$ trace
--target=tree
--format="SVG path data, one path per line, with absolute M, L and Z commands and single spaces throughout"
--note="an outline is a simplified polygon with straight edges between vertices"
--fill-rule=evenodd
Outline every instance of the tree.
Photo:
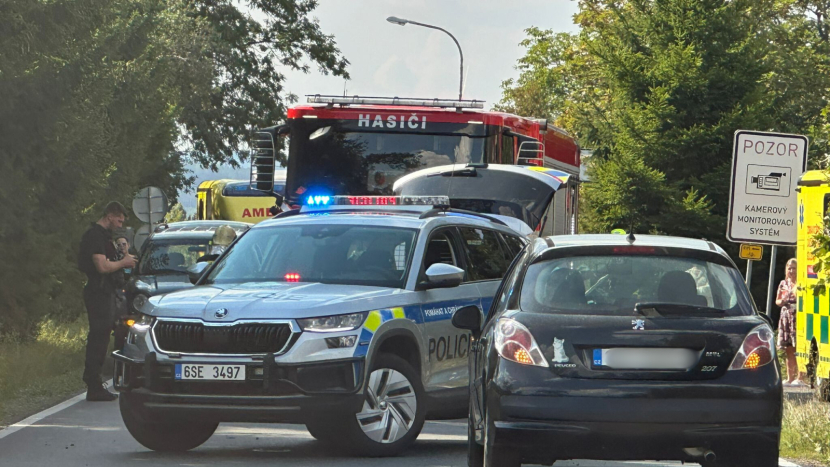
M 567 69 L 574 61 L 578 36 L 566 33 L 555 33 L 550 30 L 541 30 L 535 27 L 524 30 L 528 37 L 519 43 L 527 49 L 527 53 L 518 62 L 516 68 L 521 73 L 517 80 L 509 79 L 502 82 L 501 86 L 503 94 L 501 101 L 494 108 L 498 110 L 530 117 L 545 118 L 555 122 L 566 108 L 566 100 L 574 94 L 579 84 L 577 78 Z
M 167 223 L 179 222 L 187 220 L 187 216 L 185 211 L 181 203 L 174 203 L 168 212 L 165 217 L 164 222 Z
M 36 0 L 11 0 L 0 3 L 0 154 L 0 243 L 3 253 L 0 272 L 0 332 L 28 333 L 45 313 L 72 318 L 82 310 L 80 289 L 84 279 L 75 268 L 78 241 L 87 223 L 99 218 L 102 207 L 111 199 L 127 202 L 139 187 L 153 184 L 170 193 L 188 183 L 182 164 L 192 158 L 207 166 L 237 161 L 252 128 L 274 124 L 284 116 L 285 104 L 293 98 L 284 91 L 281 68 L 309 69 L 306 60 L 322 71 L 345 76 L 346 60 L 342 58 L 332 38 L 321 31 L 318 24 L 309 17 L 317 3 L 309 0 L 254 0 L 243 5 L 227 0 L 59 0 L 45 3 Z
M 556 35 L 549 31 L 528 30 L 527 53 L 519 62 L 520 79 L 505 82 L 503 106 L 533 115 L 540 106 L 542 116 L 553 117 L 578 137 L 582 146 L 595 150 L 589 166 L 590 183 L 584 184 L 583 229 L 603 233 L 614 227 L 633 227 L 636 231 L 675 234 L 724 240 L 733 134 L 739 129 L 809 133 L 817 143 L 811 146 L 811 154 L 824 154 L 827 139 L 822 109 L 828 105 L 824 94 L 815 91 L 828 88 L 824 27 L 807 18 L 808 2 L 761 0 L 582 0 L 576 19 L 582 30 L 575 36 Z

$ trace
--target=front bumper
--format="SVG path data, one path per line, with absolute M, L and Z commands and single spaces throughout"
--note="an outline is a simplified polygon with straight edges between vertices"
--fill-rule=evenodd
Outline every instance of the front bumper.
M 226 422 L 241 422 L 302 423 L 310 418 L 334 412 L 358 412 L 364 401 L 362 391 L 365 360 L 361 358 L 317 362 L 306 364 L 281 364 L 275 362 L 273 354 L 266 354 L 262 361 L 246 364 L 246 381 L 183 381 L 174 379 L 174 367 L 176 362 L 158 362 L 155 353 L 148 353 L 143 361 L 137 361 L 116 351 L 112 354 L 115 361 L 114 388 L 125 394 L 131 406 L 141 417 L 149 420 L 186 419 Z
M 702 454 L 711 451 L 721 460 L 753 455 L 777 455 L 782 416 L 782 389 L 775 365 L 769 365 L 756 372 L 729 372 L 717 380 L 701 381 L 652 381 L 554 378 L 533 368 L 503 361 L 498 364 L 497 373 L 487 386 L 487 410 L 495 433 L 494 446 L 519 450 L 527 461 L 549 462 L 555 459 L 639 460 L 652 459 L 700 462 Z M 538 385 L 528 384 L 517 388 L 515 381 L 539 381 Z

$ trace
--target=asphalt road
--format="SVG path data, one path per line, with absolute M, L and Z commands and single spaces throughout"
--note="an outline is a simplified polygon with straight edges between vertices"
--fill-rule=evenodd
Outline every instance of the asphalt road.
M 23 428 L 17 427 L 0 432 L 0 467 L 28 467 L 57 466 L 63 467 L 164 466 L 327 466 L 360 466 L 431 467 L 466 466 L 466 429 L 463 421 L 428 422 L 416 443 L 402 456 L 395 458 L 377 458 L 373 459 L 349 457 L 328 449 L 310 436 L 302 425 L 222 424 L 212 438 L 198 449 L 182 454 L 165 454 L 149 451 L 134 441 L 122 424 L 117 403 L 93 403 L 81 401 Z M 571 461 L 555 463 L 557 467 L 642 467 L 679 466 L 681 463 L 649 462 L 615 462 Z

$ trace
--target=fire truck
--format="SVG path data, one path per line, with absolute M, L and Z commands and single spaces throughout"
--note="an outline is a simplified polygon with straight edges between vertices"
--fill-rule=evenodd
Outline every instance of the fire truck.
M 575 218 L 577 208 L 580 149 L 574 138 L 545 120 L 483 110 L 483 101 L 310 95 L 307 104 L 289 108 L 286 123 L 256 132 L 251 174 L 251 188 L 269 192 L 273 190 L 273 173 L 277 163 L 275 155 L 280 148 L 287 151 L 287 170 L 284 199 L 285 205 L 295 207 L 306 204 L 306 200 L 335 195 L 392 195 L 394 182 L 405 175 L 422 169 L 453 164 L 463 164 L 470 167 L 485 167 L 490 164 L 535 166 L 562 173 L 564 181 L 562 201 L 556 201 Z

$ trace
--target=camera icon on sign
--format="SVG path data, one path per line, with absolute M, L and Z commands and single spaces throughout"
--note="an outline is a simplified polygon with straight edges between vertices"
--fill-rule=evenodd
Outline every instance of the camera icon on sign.
M 780 191 L 782 184 L 782 178 L 787 175 L 783 173 L 774 172 L 767 175 L 760 175 L 751 177 L 750 182 L 758 189 L 774 191 Z

